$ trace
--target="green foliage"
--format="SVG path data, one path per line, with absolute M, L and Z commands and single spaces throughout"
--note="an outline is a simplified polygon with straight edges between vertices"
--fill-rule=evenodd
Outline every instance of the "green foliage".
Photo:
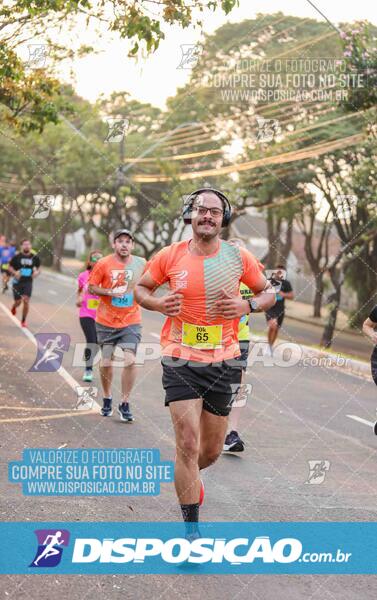
M 11 0 L 5 5 L 0 6 L 0 104 L 7 108 L 0 112 L 0 118 L 4 118 L 22 134 L 32 131 L 42 132 L 47 123 L 57 123 L 62 107 L 58 104 L 59 85 L 53 74 L 54 64 L 47 67 L 31 69 L 18 58 L 16 49 L 30 39 L 46 39 L 52 64 L 68 57 L 73 58 L 75 52 L 67 44 L 58 42 L 60 30 L 69 32 L 77 22 L 77 18 L 83 14 L 87 16 L 87 21 L 106 23 L 110 30 L 118 33 L 121 38 L 131 40 L 132 44 L 130 55 L 135 56 L 143 46 L 149 52 L 155 52 L 164 36 L 161 26 L 162 22 L 188 27 L 192 23 L 196 24 L 200 22 L 196 17 L 196 10 L 202 11 L 208 7 L 214 10 L 220 6 L 227 13 L 237 4 L 237 0 L 223 0 L 215 2 L 197 0 L 187 3 L 182 0 L 165 0 L 159 17 L 151 17 L 148 11 L 149 5 L 154 4 L 154 0 L 113 0 L 96 2 L 92 0 L 33 0 Z M 77 57 L 89 52 L 93 48 L 82 46 L 76 51 Z
M 51 240 L 47 237 L 37 236 L 39 237 L 34 238 L 32 244 L 33 248 L 39 256 L 41 260 L 41 266 L 51 267 L 53 262 L 53 246 Z
M 365 22 L 359 22 L 345 27 L 341 35 L 343 42 L 343 54 L 347 69 L 345 70 L 348 74 L 362 75 L 362 85 L 352 87 L 349 94 L 342 104 L 344 109 L 351 112 L 372 107 L 377 105 L 377 65 L 376 28 Z
M 59 99 L 60 91 L 60 84 L 56 79 L 46 76 L 40 69 L 26 73 L 22 63 L 15 53 L 5 45 L 0 43 L 0 104 L 7 108 L 2 111 L 4 120 L 22 134 L 32 131 L 42 132 L 44 125 L 48 122 L 57 123 L 59 110 L 67 110 L 69 106 L 64 106 Z

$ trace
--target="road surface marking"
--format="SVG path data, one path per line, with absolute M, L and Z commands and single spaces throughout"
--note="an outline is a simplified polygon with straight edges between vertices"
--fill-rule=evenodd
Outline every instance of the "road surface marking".
M 82 410 L 78 410 L 59 414 L 42 416 L 44 415 L 29 417 L 21 417 L 4 419 L 0 419 L 0 424 L 5 423 L 16 423 L 29 421 L 50 420 L 58 419 L 63 418 L 70 416 L 84 416 L 93 415 L 95 411 L 91 410 L 84 411 Z
M 345 415 L 348 417 L 352 419 L 368 426 L 373 427 L 375 423 L 364 419 L 355 415 Z
M 29 339 L 33 343 L 36 348 L 37 346 L 37 342 L 34 336 L 28 328 L 22 328 L 20 322 L 15 316 L 11 314 L 8 308 L 0 301 L 0 306 L 5 314 L 5 315 L 9 317 L 13 322 Z M 66 370 L 64 367 L 60 366 L 56 373 L 58 373 L 74 391 L 77 395 L 77 387 L 82 387 Z M 92 412 L 100 412 L 101 406 L 97 401 L 93 399 L 93 405 Z
M 67 408 L 59 408 L 41 407 L 37 407 L 33 406 L 29 407 L 21 406 L 0 406 L 0 410 L 10 410 L 31 411 L 39 410 L 50 411 L 67 411 Z

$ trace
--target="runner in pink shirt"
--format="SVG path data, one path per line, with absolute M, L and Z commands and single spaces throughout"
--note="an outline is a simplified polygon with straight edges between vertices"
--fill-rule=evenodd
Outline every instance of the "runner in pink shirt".
M 86 270 L 80 273 L 78 277 L 78 282 L 77 299 L 76 304 L 79 308 L 79 314 L 80 324 L 85 336 L 87 345 L 85 349 L 84 356 L 86 367 L 83 376 L 83 381 L 90 382 L 93 380 L 93 351 L 94 347 L 90 344 L 97 344 L 97 340 L 95 322 L 97 308 L 99 301 L 99 297 L 88 292 L 88 282 L 91 270 L 96 262 L 103 257 L 101 251 L 95 250 L 90 253 L 87 262 L 87 266 Z

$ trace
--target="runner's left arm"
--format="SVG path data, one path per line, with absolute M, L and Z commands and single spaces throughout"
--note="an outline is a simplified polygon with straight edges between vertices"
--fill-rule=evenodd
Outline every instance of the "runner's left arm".
M 33 261 L 33 268 L 32 277 L 33 279 L 39 276 L 40 272 L 40 260 L 38 256 L 34 256 Z
M 364 322 L 362 327 L 364 334 L 368 336 L 376 346 L 377 344 L 377 305 L 371 312 L 369 316 Z
M 279 292 L 279 294 L 282 298 L 290 300 L 294 299 L 294 293 L 291 285 L 289 281 L 286 280 L 285 283 L 284 287 L 286 288 L 285 290 L 281 289 Z
M 264 312 L 276 304 L 276 294 L 272 285 L 262 273 L 262 265 L 249 251 L 244 248 L 240 248 L 240 251 L 244 269 L 243 273 L 241 277 L 241 282 L 245 283 L 253 292 L 254 294 L 253 298 L 258 306 L 255 312 Z
M 242 248 L 240 250 L 244 268 L 240 281 L 246 284 L 248 288 L 252 290 L 256 307 L 253 312 L 262 312 L 267 310 L 276 303 L 276 294 L 271 284 L 266 278 L 261 271 L 261 265 L 249 252 Z M 214 304 L 219 314 L 228 319 L 235 319 L 251 312 L 250 306 L 249 302 L 238 295 L 236 296 L 223 290 L 223 297 Z
M 82 305 L 83 296 L 84 286 L 82 279 L 82 273 L 80 273 L 78 277 L 77 282 L 78 285 L 77 290 L 76 305 L 77 307 L 81 307 Z

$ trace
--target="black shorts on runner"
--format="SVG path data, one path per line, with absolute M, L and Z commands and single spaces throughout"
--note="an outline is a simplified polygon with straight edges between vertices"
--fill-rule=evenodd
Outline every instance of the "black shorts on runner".
M 247 369 L 247 363 L 248 359 L 250 342 L 246 340 L 243 340 L 239 342 L 240 349 L 241 355 L 235 358 L 238 362 L 239 362 L 242 369 L 242 370 L 246 371 Z
M 162 382 L 166 393 L 165 406 L 167 406 L 172 402 L 199 398 L 203 398 L 203 409 L 217 416 L 227 416 L 237 395 L 241 381 L 242 368 L 230 366 L 225 362 L 207 364 L 191 361 L 183 365 L 174 365 L 174 359 L 165 356 L 162 360 L 163 373 Z
M 13 284 L 12 288 L 13 292 L 14 300 L 18 300 L 22 298 L 24 296 L 26 296 L 30 298 L 32 294 L 32 280 L 28 280 L 24 281 L 20 281 L 14 284 Z
M 278 324 L 279 329 L 281 327 L 284 319 L 285 313 L 285 312 L 275 305 L 266 311 L 266 320 L 268 321 L 272 319 L 276 319 Z

